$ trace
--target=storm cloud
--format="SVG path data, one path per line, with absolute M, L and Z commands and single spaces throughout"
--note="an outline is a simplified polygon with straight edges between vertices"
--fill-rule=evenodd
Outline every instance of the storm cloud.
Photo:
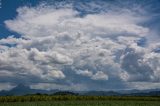
M 0 40 L 0 83 L 10 83 L 14 84 L 21 83 L 25 83 L 36 88 L 47 89 L 67 89 L 78 90 L 79 87 L 82 90 L 89 90 L 96 89 L 94 90 L 121 89 L 129 89 L 134 88 L 141 89 L 142 87 L 138 85 L 140 83 L 146 85 L 143 89 L 160 87 L 160 55 L 158 51 L 160 46 L 158 42 L 154 40 L 154 36 L 156 37 L 157 32 L 153 30 L 148 26 L 143 24 L 149 23 L 152 19 L 152 16 L 146 15 L 149 14 L 146 8 L 135 2 L 131 5 L 132 9 L 127 6 L 122 7 L 126 3 L 121 3 L 116 6 L 114 6 L 120 2 L 113 2 L 95 1 L 86 3 L 81 2 L 77 5 L 72 2 L 69 3 L 65 2 L 61 2 L 54 5 L 50 5 L 41 3 L 40 5 L 33 7 L 24 6 L 17 9 L 17 15 L 14 19 L 6 20 L 4 23 L 9 30 L 19 33 L 22 37 L 18 38 L 11 36 Z M 149 38 L 153 35 L 152 39 Z

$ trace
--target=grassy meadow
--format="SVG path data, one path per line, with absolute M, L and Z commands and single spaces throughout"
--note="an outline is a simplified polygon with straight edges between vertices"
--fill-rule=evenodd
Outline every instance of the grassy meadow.
M 59 96 L 41 95 L 31 95 L 29 96 L 1 96 L 0 99 L 0 106 L 160 106 L 160 97 L 146 97 L 148 96 L 142 97 L 124 96 L 68 96 L 70 95 L 63 96 Z
M 46 102 L 48 101 L 45 101 L 41 102 L 14 102 L 0 103 L 0 106 L 160 106 L 160 102 L 158 101 L 50 101 Z

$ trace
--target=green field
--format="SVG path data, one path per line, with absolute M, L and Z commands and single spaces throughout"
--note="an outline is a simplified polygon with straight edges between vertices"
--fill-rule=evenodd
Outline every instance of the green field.
M 150 97 L 152 96 L 74 96 L 68 95 L 60 96 L 62 95 L 58 96 L 44 95 L 31 95 L 27 96 L 0 96 L 0 103 L 7 102 L 28 102 L 43 101 L 160 101 L 160 96 Z
M 67 95 L 63 96 L 59 96 L 43 95 L 31 95 L 27 96 L 1 96 L 0 99 L 0 106 L 160 106 L 160 98 L 159 96 L 155 97 L 143 96 L 145 97 L 139 96 L 140 97 L 128 96 L 71 96 Z
M 14 102 L 4 103 L 0 103 L 0 106 L 160 106 L 160 102 L 158 101 L 54 101 L 50 102 L 52 101 L 48 102 L 47 101 L 43 102 Z

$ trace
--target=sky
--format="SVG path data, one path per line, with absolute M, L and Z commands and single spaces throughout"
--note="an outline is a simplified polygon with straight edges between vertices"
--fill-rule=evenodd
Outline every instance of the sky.
M 79 91 L 92 90 L 101 90 L 105 91 L 110 90 L 137 89 L 143 90 L 144 89 L 160 89 L 160 42 L 159 44 L 160 36 L 160 1 L 158 0 L 0 0 L 0 90 L 10 89 L 19 84 L 27 85 L 35 89 L 45 89 L 49 90 L 54 89 Z

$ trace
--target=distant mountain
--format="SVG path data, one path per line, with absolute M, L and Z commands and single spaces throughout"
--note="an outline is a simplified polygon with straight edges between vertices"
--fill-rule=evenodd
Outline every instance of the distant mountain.
M 49 94 L 54 93 L 60 91 L 58 90 L 51 90 L 51 91 L 36 89 L 32 89 L 28 86 L 21 84 L 19 84 L 19 85 L 9 91 L 6 91 L 4 90 L 0 92 L 0 96 L 13 95 L 19 95 L 34 94 L 40 93 L 43 94 Z
M 89 91 L 83 94 L 83 95 L 96 96 L 117 96 L 122 94 L 112 91 Z
M 130 91 L 131 92 L 126 91 L 125 93 L 123 92 L 124 93 L 112 91 L 91 91 L 83 93 L 82 95 L 97 96 L 160 96 L 160 90 L 158 91 L 147 91 L 149 92 L 145 91 L 141 91 L 141 92 L 137 90 L 136 92 L 134 89 L 134 92 Z
M 160 91 L 151 91 L 147 92 L 143 92 L 135 93 L 125 94 L 123 95 L 132 96 L 160 96 Z
M 135 89 L 131 90 L 127 90 L 111 91 L 75 91 L 77 92 L 69 91 L 64 91 L 56 90 L 58 89 L 48 91 L 48 90 L 32 89 L 28 86 L 21 84 L 19 84 L 19 85 L 9 91 L 5 91 L 5 90 L 0 91 L 0 96 L 13 95 L 30 95 L 34 94 L 39 95 L 43 94 L 56 95 L 80 95 L 97 96 L 160 96 L 160 91 L 159 89 L 155 89 L 141 90 L 137 90 Z
M 154 91 L 160 91 L 160 89 L 149 89 L 141 90 L 134 89 L 130 90 L 121 90 L 115 91 L 120 93 L 123 94 L 128 94 L 141 93 L 148 93 Z
M 53 94 L 51 95 L 75 95 L 76 96 L 80 94 L 68 91 L 58 91 L 60 92 L 56 92 Z

